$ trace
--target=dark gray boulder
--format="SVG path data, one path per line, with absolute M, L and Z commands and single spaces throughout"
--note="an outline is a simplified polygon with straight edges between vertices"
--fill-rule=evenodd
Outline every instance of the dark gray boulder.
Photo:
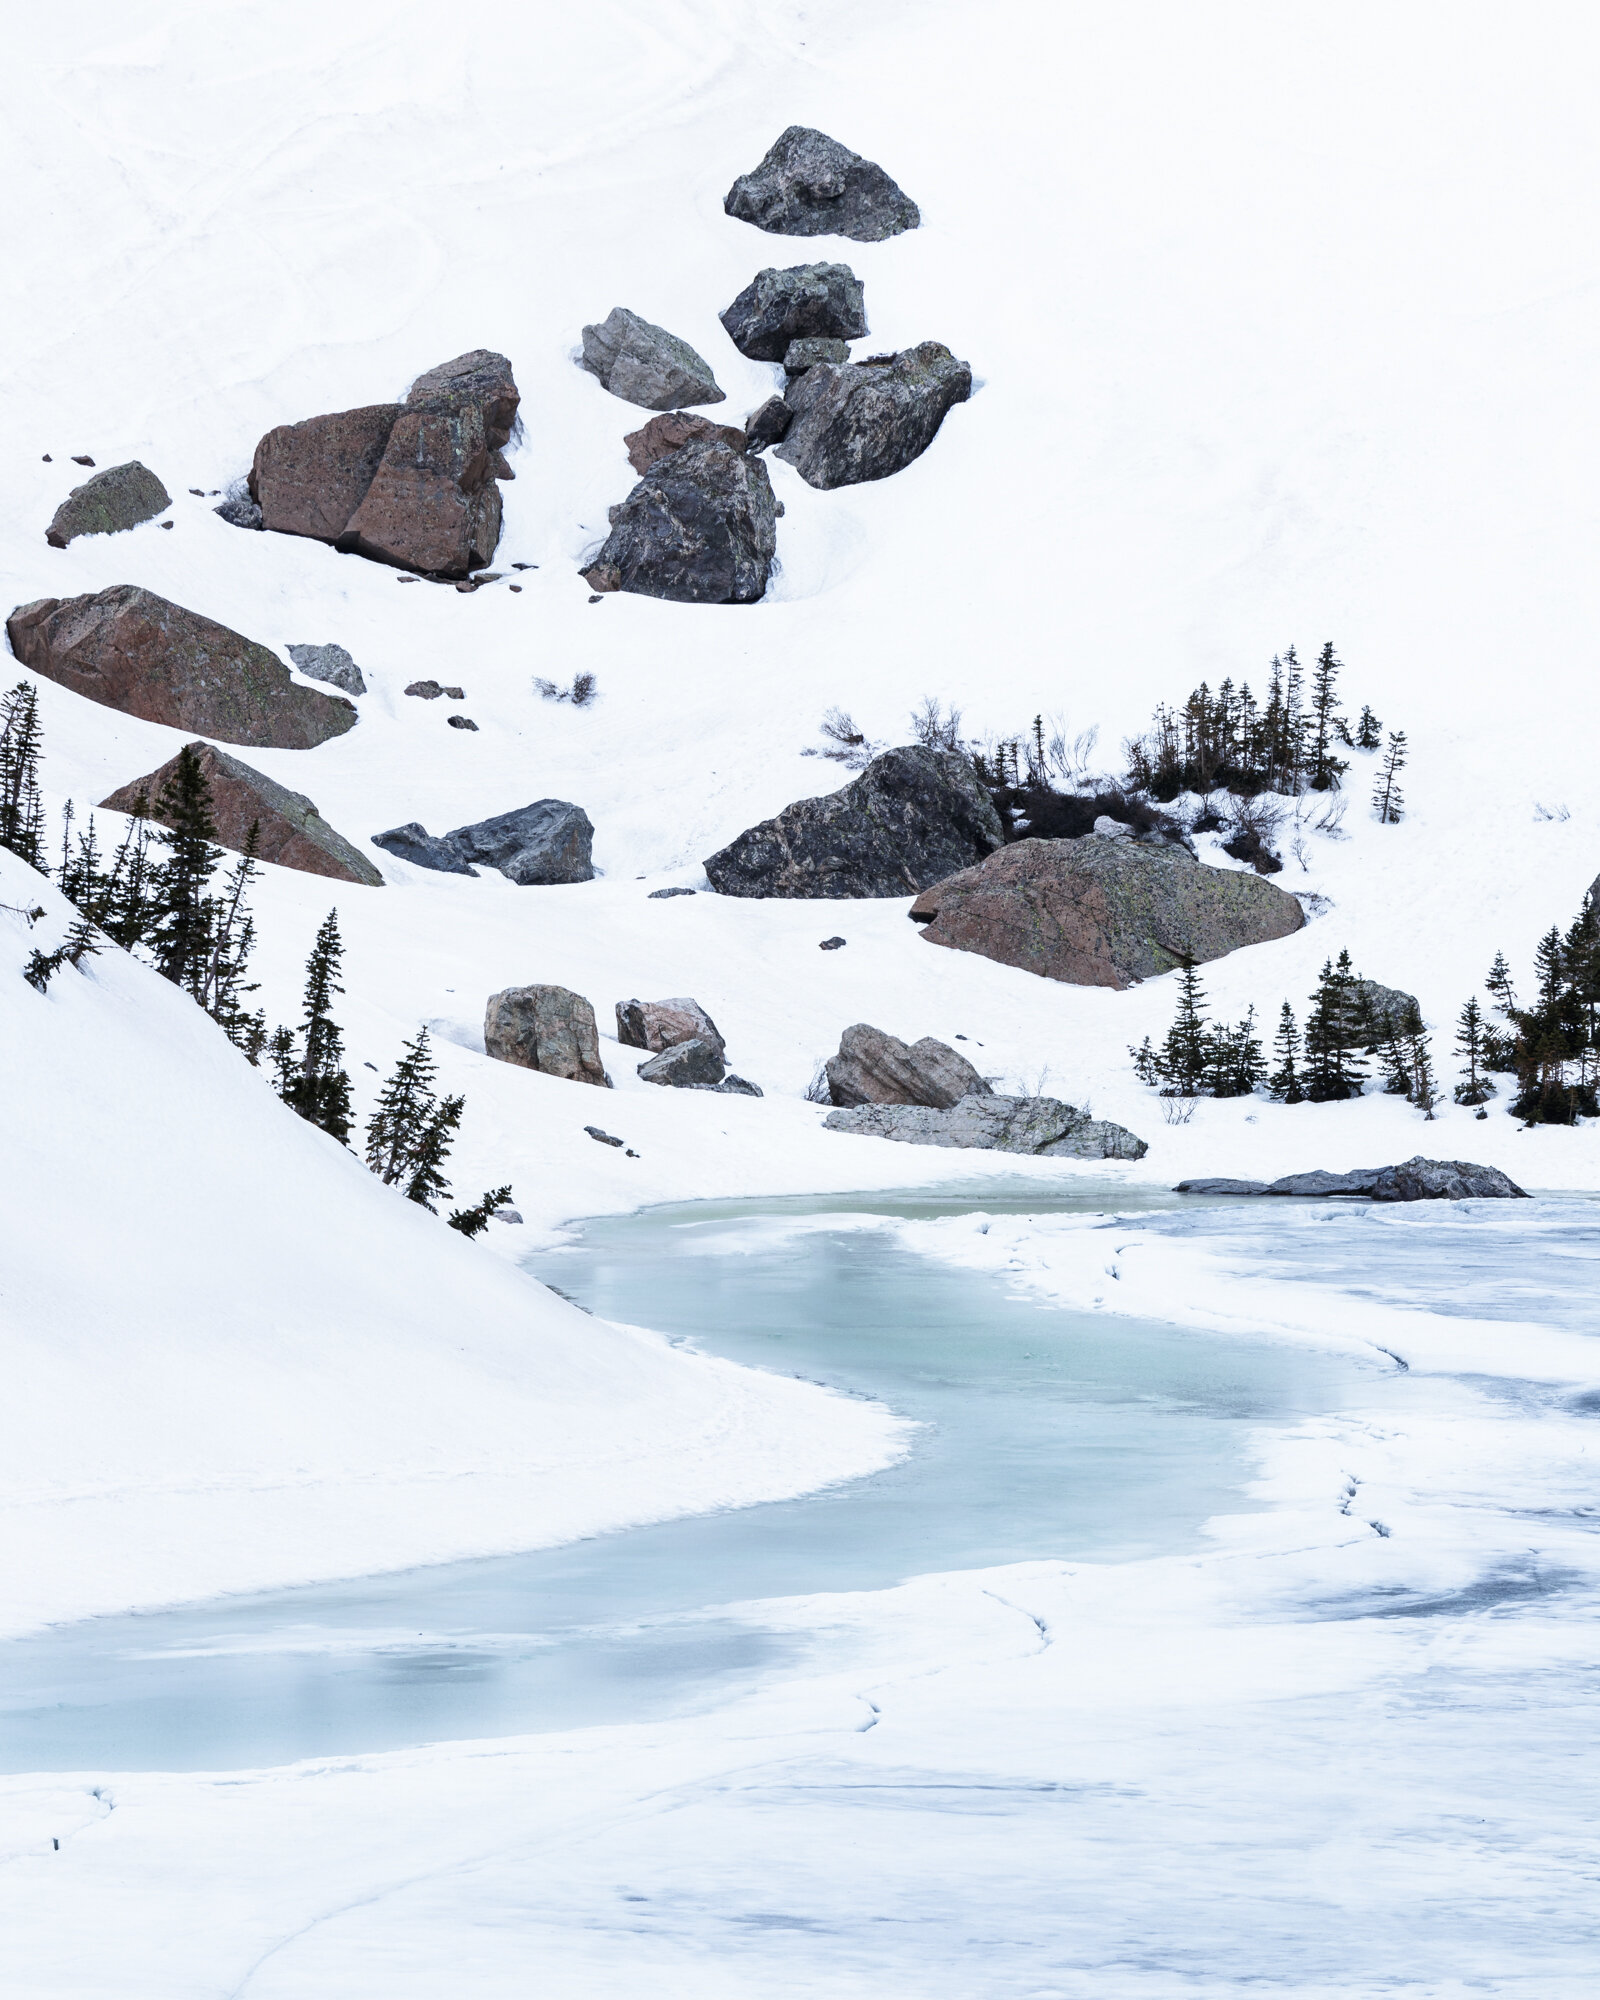
M 782 396 L 773 395 L 746 419 L 745 430 L 747 451 L 760 452 L 783 437 L 792 421 L 793 413 Z
M 725 394 L 716 384 L 710 365 L 688 343 L 626 309 L 617 306 L 604 321 L 583 327 L 581 365 L 596 376 L 610 393 L 646 409 L 662 411 L 725 400 Z
M 1093 1119 L 1072 1105 L 1054 1099 L 972 1095 L 948 1109 L 896 1104 L 870 1104 L 832 1111 L 823 1122 L 828 1130 L 938 1147 L 984 1149 L 1031 1156 L 1137 1160 L 1149 1150 L 1146 1143 L 1115 1123 Z
M 699 1040 L 711 1047 L 719 1057 L 726 1058 L 725 1041 L 706 1010 L 692 998 L 680 997 L 654 1001 L 629 1000 L 616 1002 L 617 1038 L 621 1044 L 657 1053 L 686 1041 Z
M 672 1045 L 638 1065 L 636 1074 L 648 1083 L 681 1088 L 714 1088 L 724 1081 L 726 1070 L 722 1055 L 710 1042 L 695 1038 Z
M 1199 1177 L 1176 1185 L 1175 1191 L 1194 1194 L 1248 1196 L 1267 1193 L 1267 1184 L 1259 1181 L 1229 1177 Z
M 763 269 L 719 316 L 734 345 L 749 359 L 782 362 L 792 342 L 809 336 L 849 342 L 868 333 L 862 284 L 848 265 L 821 262 L 797 267 Z
M 427 869 L 476 877 L 477 871 L 452 847 L 449 836 L 432 837 L 420 823 L 410 822 L 371 836 L 373 844 L 397 857 Z
M 565 1079 L 608 1088 L 613 1087 L 600 1059 L 596 1019 L 589 1000 L 571 990 L 545 983 L 505 990 L 490 997 L 485 1008 L 485 1050 L 491 1058 Z
M 252 531 L 265 531 L 264 511 L 251 494 L 246 481 L 240 480 L 235 482 L 225 499 L 211 511 L 230 525 Z
M 474 875 L 473 862 L 493 867 L 519 886 L 539 886 L 587 881 L 594 877 L 591 857 L 593 828 L 584 809 L 564 800 L 545 799 L 485 821 L 458 828 L 436 838 L 418 823 L 409 823 L 373 836 L 374 844 L 420 866 L 445 872 Z
M 842 1108 L 866 1104 L 910 1104 L 948 1110 L 967 1096 L 993 1094 L 990 1085 L 958 1051 L 933 1038 L 924 1038 L 912 1046 L 868 1024 L 858 1023 L 844 1030 L 838 1053 L 826 1061 L 825 1069 L 832 1105 Z
M 783 366 L 788 376 L 798 375 L 819 362 L 842 364 L 850 361 L 849 344 L 841 339 L 806 337 L 791 342 L 783 357 Z
M 786 128 L 755 169 L 737 178 L 725 199 L 725 213 L 770 233 L 802 237 L 833 234 L 864 242 L 877 242 L 920 225 L 920 211 L 883 169 L 818 130 L 797 125 Z
M 96 472 L 94 476 L 73 489 L 57 509 L 45 537 L 52 547 L 64 548 L 78 536 L 126 531 L 157 517 L 172 504 L 162 481 L 139 461 L 132 461 Z
M 338 644 L 290 644 L 285 649 L 296 668 L 308 677 L 337 687 L 347 694 L 362 695 L 367 691 L 364 678 L 349 652 Z
M 1413 995 L 1369 979 L 1359 979 L 1354 983 L 1353 998 L 1368 1032 L 1374 1040 L 1385 1040 L 1391 1035 L 1399 1035 L 1421 1028 L 1422 1020 L 1419 1003 Z
M 688 603 L 751 603 L 764 595 L 776 549 L 776 512 L 769 477 L 761 461 L 714 440 L 692 440 L 653 464 L 623 503 L 613 510 L 611 532 L 596 558 L 581 573 L 594 592 L 624 591 Z
M 721 1082 L 712 1087 L 718 1094 L 733 1094 L 759 1098 L 764 1095 L 760 1087 L 736 1074 L 730 1072 Z
M 1177 1185 L 1176 1192 L 1204 1194 L 1233 1194 L 1313 1198 L 1354 1197 L 1393 1202 L 1426 1200 L 1529 1199 L 1525 1192 L 1499 1169 L 1463 1161 L 1432 1160 L 1416 1155 L 1401 1164 L 1337 1173 L 1316 1169 L 1283 1177 L 1271 1183 L 1217 1178 L 1188 1180 Z
M 795 415 L 775 455 L 794 465 L 811 486 L 823 489 L 881 479 L 899 472 L 927 450 L 949 409 L 971 397 L 971 368 L 938 342 L 928 341 L 889 357 L 842 365 L 819 362 L 791 381 L 785 399 Z
M 723 894 L 750 897 L 896 897 L 913 894 L 1003 847 L 1004 833 L 995 807 L 968 760 L 956 752 L 907 745 L 874 758 L 860 776 L 833 795 L 794 802 L 773 818 L 747 830 L 704 863 L 713 888 Z

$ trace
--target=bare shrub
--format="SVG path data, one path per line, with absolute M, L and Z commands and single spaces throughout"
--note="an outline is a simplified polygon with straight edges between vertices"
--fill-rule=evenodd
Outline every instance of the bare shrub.
M 832 1101 L 826 1066 L 826 1058 L 817 1063 L 810 1082 L 803 1093 L 804 1101 L 816 1104 L 831 1105 Z
M 826 710 L 818 731 L 827 740 L 824 747 L 809 746 L 802 750 L 801 755 L 822 757 L 842 764 L 851 770 L 862 771 L 878 750 L 857 727 L 852 716 L 837 705 Z
M 533 681 L 534 690 L 545 700 L 568 703 L 580 709 L 591 705 L 598 696 L 598 678 L 593 672 L 585 671 L 575 675 L 570 687 L 564 688 L 548 678 L 536 676 Z
M 1164 1122 L 1169 1126 L 1187 1126 L 1192 1122 L 1198 1098 L 1191 1094 L 1167 1094 L 1161 1099 Z

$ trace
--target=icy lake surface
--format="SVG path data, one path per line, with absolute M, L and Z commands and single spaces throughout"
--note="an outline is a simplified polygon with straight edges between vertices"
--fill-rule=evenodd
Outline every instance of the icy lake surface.
M 886 1472 L 793 1501 L 690 1518 L 544 1551 L 70 1626 L 0 1647 L 0 1767 L 8 1771 L 235 1768 L 436 1741 L 543 1731 L 690 1711 L 807 1657 L 805 1638 L 764 1628 L 756 1599 L 882 1587 L 916 1574 L 1053 1556 L 1113 1561 L 1198 1547 L 1208 1515 L 1246 1510 L 1257 1431 L 1383 1394 L 1388 1362 L 1195 1333 L 1014 1296 L 992 1276 L 915 1255 L 882 1220 L 1170 1208 L 1170 1199 L 986 1185 L 971 1197 L 702 1203 L 590 1224 L 528 1267 L 599 1316 L 658 1329 L 730 1358 L 878 1399 L 920 1424 L 906 1458 Z

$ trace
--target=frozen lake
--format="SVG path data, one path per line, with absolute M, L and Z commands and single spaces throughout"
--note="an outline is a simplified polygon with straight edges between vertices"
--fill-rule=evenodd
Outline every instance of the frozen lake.
M 1406 1390 L 1391 1363 L 1195 1332 L 1013 1296 L 991 1276 L 917 1256 L 877 1220 L 1170 1209 L 1170 1198 L 988 1185 L 970 1196 L 699 1204 L 588 1224 L 564 1246 L 529 1257 L 530 1269 L 600 1316 L 655 1328 L 746 1364 L 811 1378 L 882 1402 L 919 1423 L 908 1457 L 884 1473 L 793 1501 L 679 1520 L 541 1552 L 73 1625 L 0 1647 L 0 1769 L 29 1770 L 219 1769 L 690 1712 L 808 1657 L 806 1639 L 764 1627 L 758 1600 L 820 1591 L 877 1589 L 912 1575 L 1046 1557 L 1118 1560 L 1196 1548 L 1208 1515 L 1246 1511 L 1257 1431 Z

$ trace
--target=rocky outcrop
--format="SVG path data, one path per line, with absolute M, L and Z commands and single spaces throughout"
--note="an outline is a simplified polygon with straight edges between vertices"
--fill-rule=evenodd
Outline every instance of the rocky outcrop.
M 1299 902 L 1261 877 L 1196 862 L 1180 848 L 1092 835 L 1075 840 L 1024 839 L 933 886 L 917 898 L 910 913 L 931 943 L 969 951 L 1066 983 L 1122 989 L 1172 969 L 1186 957 L 1202 964 L 1249 945 L 1287 936 L 1304 926 Z
M 516 422 L 519 395 L 506 357 L 476 349 L 416 378 L 403 403 L 386 403 L 309 419 L 268 432 L 257 446 L 248 487 L 268 530 L 312 537 L 382 562 L 439 575 L 462 577 L 491 561 L 501 530 L 501 502 L 497 480 L 513 476 L 502 454 Z
M 1415 1156 L 1397 1165 L 1339 1173 L 1317 1170 L 1286 1176 L 1270 1183 L 1219 1177 L 1191 1179 L 1177 1184 L 1176 1191 L 1181 1193 L 1313 1197 L 1359 1197 L 1382 1201 L 1395 1201 L 1530 1198 L 1499 1169 L 1468 1162 L 1436 1160 Z
M 491 1058 L 565 1079 L 610 1088 L 611 1084 L 600 1058 L 596 1017 L 588 999 L 558 985 L 538 984 L 508 989 L 491 996 L 487 1004 L 484 1030 L 486 1051 Z
M 699 1038 L 691 1038 L 671 1045 L 639 1064 L 636 1072 L 640 1079 L 649 1083 L 682 1088 L 714 1088 L 723 1082 L 726 1072 L 723 1055 L 719 1047 Z
M 519 886 L 543 886 L 592 880 L 592 824 L 582 808 L 564 800 L 545 799 L 496 817 L 431 837 L 419 823 L 408 823 L 373 836 L 374 844 L 420 866 L 444 872 L 475 875 L 474 862 L 493 867 Z
M 290 644 L 285 649 L 295 667 L 305 676 L 336 687 L 346 694 L 361 695 L 367 691 L 364 678 L 349 652 L 338 644 Z
M 74 489 L 58 507 L 45 537 L 52 547 L 63 548 L 79 536 L 126 531 L 157 517 L 172 504 L 162 480 L 137 460 L 101 471 Z
M 825 1129 L 922 1145 L 993 1150 L 1030 1156 L 1137 1160 L 1148 1150 L 1146 1143 L 1115 1123 L 1093 1119 L 1077 1108 L 1054 1099 L 973 1095 L 944 1110 L 915 1105 L 870 1104 L 832 1111 L 824 1121 Z
M 185 746 L 195 752 L 210 792 L 210 811 L 218 844 L 235 852 L 244 852 L 254 828 L 256 856 L 262 861 L 337 880 L 382 887 L 383 877 L 376 865 L 324 819 L 311 799 L 291 790 L 206 741 Z M 164 787 L 177 775 L 177 755 L 156 770 L 117 789 L 100 802 L 103 808 L 169 821 L 163 802 Z
M 707 440 L 721 443 L 736 451 L 743 452 L 747 442 L 744 432 L 733 427 L 716 424 L 705 418 L 683 411 L 672 411 L 654 417 L 638 430 L 626 435 L 623 440 L 630 464 L 636 473 L 642 475 L 655 463 L 691 441 Z
M 844 365 L 818 363 L 791 381 L 785 399 L 795 414 L 776 455 L 795 466 L 810 485 L 823 489 L 889 477 L 911 463 L 929 447 L 949 409 L 971 397 L 971 368 L 938 342 L 929 341 L 892 356 Z
M 864 336 L 868 331 L 862 283 L 847 265 L 825 262 L 782 269 L 764 268 L 718 317 L 736 347 L 749 359 L 782 362 L 793 341 L 811 337 L 848 341 Z
M 920 225 L 920 211 L 883 169 L 814 128 L 787 127 L 755 169 L 737 178 L 725 199 L 725 213 L 771 233 L 802 237 L 832 234 L 863 242 L 877 242 Z
M 874 758 L 860 776 L 834 795 L 794 802 L 773 818 L 749 829 L 704 863 L 713 888 L 723 894 L 751 897 L 897 897 L 913 893 L 954 874 L 1002 846 L 1005 835 L 993 803 L 967 759 L 956 752 L 907 745 Z
M 277 654 L 218 623 L 134 585 L 118 585 L 94 595 L 42 600 L 17 608 L 6 623 L 12 651 L 28 668 L 101 704 L 150 721 L 229 742 L 261 747 L 307 749 L 346 732 L 358 716 L 351 701 L 297 685 Z
M 657 1053 L 691 1040 L 700 1040 L 725 1059 L 725 1041 L 708 1014 L 693 998 L 681 997 L 649 1002 L 633 999 L 615 1003 L 618 1042 Z
M 1354 982 L 1352 997 L 1367 1031 L 1375 1041 L 1414 1031 L 1421 1026 L 1422 1020 L 1419 1003 L 1413 995 L 1369 979 L 1360 979 Z
M 838 1053 L 826 1061 L 825 1070 L 832 1105 L 843 1108 L 871 1104 L 918 1105 L 947 1110 L 967 1097 L 992 1095 L 991 1086 L 959 1052 L 934 1038 L 924 1038 L 913 1045 L 862 1022 L 844 1030 Z
M 765 464 L 717 441 L 690 441 L 652 465 L 624 502 L 612 510 L 611 532 L 595 560 L 581 572 L 594 592 L 621 591 L 689 603 L 751 603 L 764 594 L 776 548 L 776 509 Z
M 726 399 L 706 361 L 690 344 L 624 308 L 616 307 L 602 323 L 586 325 L 582 331 L 582 366 L 596 376 L 611 394 L 649 410 L 670 411 L 685 406 L 712 404 Z
M 847 363 L 850 359 L 848 343 L 844 340 L 818 337 L 806 337 L 791 342 L 783 357 L 784 372 L 790 376 L 798 375 L 820 362 L 839 364 Z

